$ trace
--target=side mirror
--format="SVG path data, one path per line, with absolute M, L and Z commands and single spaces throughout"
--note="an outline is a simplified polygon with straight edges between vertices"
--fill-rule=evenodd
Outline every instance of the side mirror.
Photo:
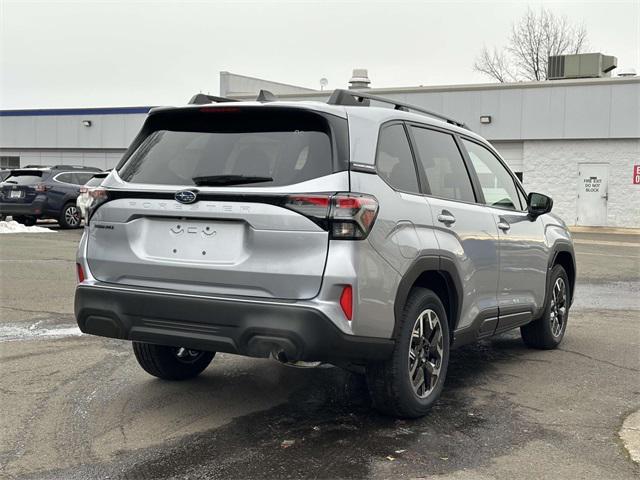
M 535 218 L 541 215 L 548 213 L 552 210 L 553 202 L 552 198 L 540 193 L 531 192 L 528 196 L 528 211 L 529 215 Z

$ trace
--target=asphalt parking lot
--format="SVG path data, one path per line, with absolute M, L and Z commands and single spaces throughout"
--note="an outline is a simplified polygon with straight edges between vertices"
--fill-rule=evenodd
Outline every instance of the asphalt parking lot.
M 282 366 L 274 361 L 242 358 L 219 354 L 203 375 L 192 381 L 171 384 L 148 376 L 135 362 L 129 343 L 78 334 L 73 316 L 74 254 L 81 231 L 58 231 L 54 233 L 0 235 L 0 400 L 3 421 L 0 433 L 0 477 L 73 479 L 114 478 L 434 478 L 442 479 L 549 478 L 638 479 L 640 469 L 630 459 L 617 435 L 625 416 L 640 408 L 640 238 L 629 235 L 577 234 L 578 289 L 565 340 L 558 351 L 536 351 L 525 348 L 517 331 L 454 351 L 443 396 L 428 416 L 417 421 L 400 421 L 380 416 L 371 409 L 362 378 L 334 368 L 303 370 Z

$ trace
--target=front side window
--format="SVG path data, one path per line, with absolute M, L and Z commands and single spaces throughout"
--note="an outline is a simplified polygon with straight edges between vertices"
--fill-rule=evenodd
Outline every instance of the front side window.
M 516 210 L 521 209 L 518 193 L 515 183 L 508 171 L 492 152 L 477 143 L 469 141 L 463 139 L 463 143 L 469 154 L 471 161 L 479 179 L 484 196 L 486 205 Z
M 460 152 L 452 135 L 420 127 L 412 127 L 412 132 L 414 136 L 420 162 L 424 170 L 430 190 L 432 195 L 448 199 L 469 202 L 476 202 L 470 179 Z
M 380 133 L 376 158 L 376 167 L 379 175 L 384 179 L 394 188 L 401 191 L 415 193 L 419 192 L 417 177 L 413 158 L 406 133 L 402 124 L 395 124 L 383 128 Z

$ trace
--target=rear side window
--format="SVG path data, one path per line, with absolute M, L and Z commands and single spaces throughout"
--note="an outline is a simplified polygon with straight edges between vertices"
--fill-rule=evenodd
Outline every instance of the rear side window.
M 54 179 L 59 182 L 71 184 L 75 184 L 75 180 L 72 173 L 68 172 L 70 173 L 62 173 L 57 175 Z
M 93 173 L 88 173 L 74 172 L 72 178 L 72 183 L 79 185 L 83 185 L 93 177 Z
M 415 140 L 419 159 L 425 173 L 432 195 L 448 199 L 470 202 L 476 202 L 469 175 L 465 166 L 464 161 L 452 135 L 420 127 L 411 127 Z
M 26 172 L 22 173 L 13 173 L 4 181 L 11 184 L 24 185 L 31 185 L 42 181 L 42 172 Z
M 334 146 L 346 133 L 346 120 L 337 118 L 333 122 L 341 125 L 331 125 L 327 118 L 306 110 L 262 107 L 254 108 L 206 107 L 198 110 L 159 113 L 149 118 L 144 138 L 119 170 L 120 177 L 127 182 L 168 185 L 204 185 L 202 178 L 209 178 L 214 186 L 225 186 L 225 176 L 234 177 L 232 184 L 256 187 L 290 185 L 327 175 L 346 168 L 348 157 L 342 169 L 335 158 L 338 154 Z M 236 177 L 255 177 L 261 180 L 243 182 Z M 337 127 L 345 128 L 341 136 L 334 131 Z
M 383 127 L 380 133 L 378 143 L 378 150 L 376 156 L 376 168 L 379 175 L 390 185 L 397 190 L 415 193 L 419 192 L 418 184 L 414 161 L 405 130 L 401 123 Z
M 106 177 L 104 176 L 100 176 L 98 177 L 94 177 L 89 179 L 85 184 L 85 186 L 99 186 Z

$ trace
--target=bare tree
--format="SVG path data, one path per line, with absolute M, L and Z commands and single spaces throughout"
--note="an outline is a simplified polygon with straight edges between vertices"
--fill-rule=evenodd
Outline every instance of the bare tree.
M 547 80 L 548 56 L 578 53 L 584 51 L 587 47 L 586 41 L 587 35 L 584 25 L 576 26 L 570 24 L 566 17 L 557 17 L 549 10 L 542 8 L 537 12 L 529 8 L 526 13 L 518 22 L 513 24 L 508 46 L 501 50 L 495 48 L 491 51 L 484 47 L 474 65 L 475 70 L 485 74 L 500 82 L 528 80 Z

